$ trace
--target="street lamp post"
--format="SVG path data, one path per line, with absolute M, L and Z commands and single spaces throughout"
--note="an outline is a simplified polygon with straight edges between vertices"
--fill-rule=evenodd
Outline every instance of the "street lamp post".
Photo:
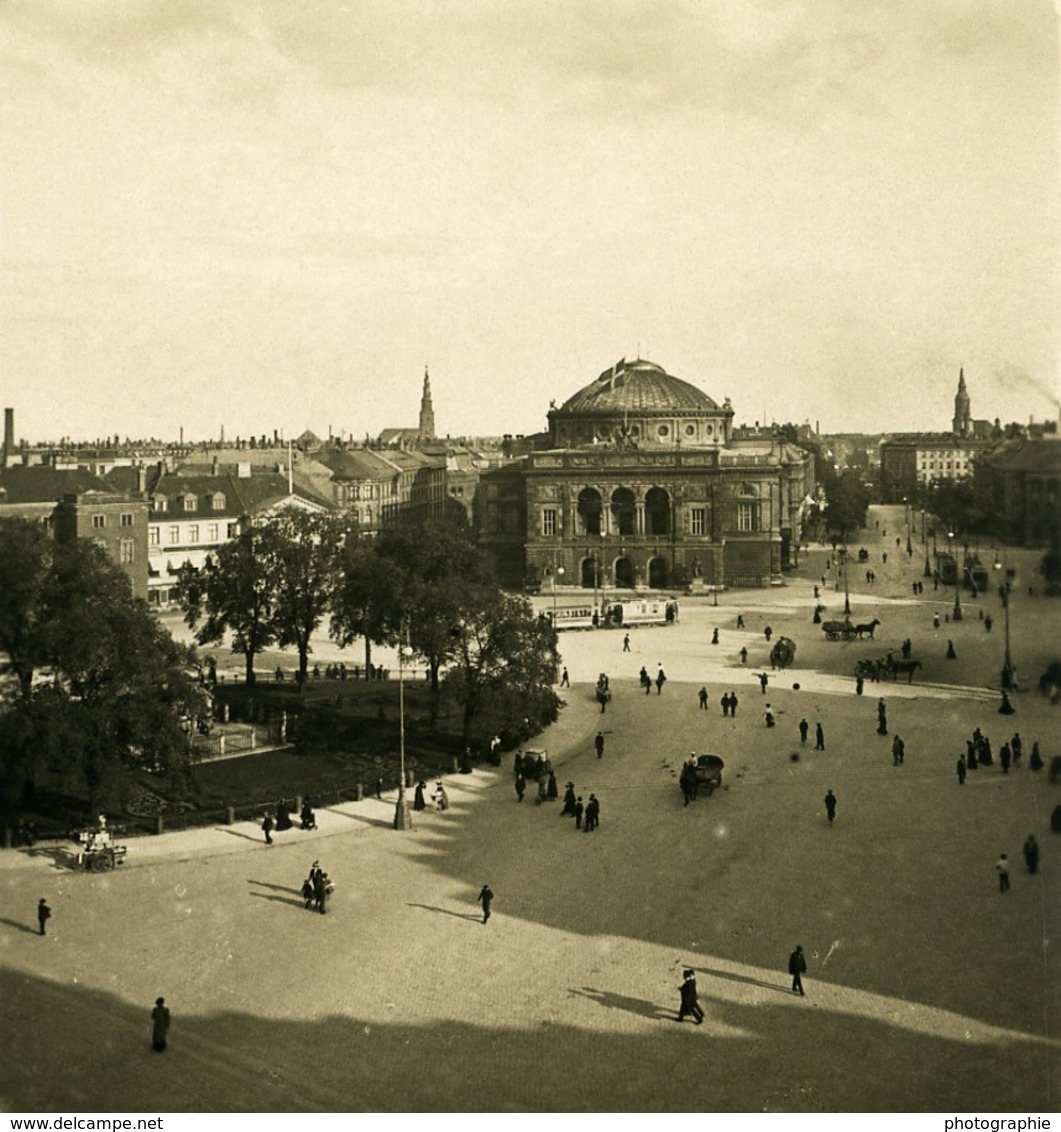
M 841 550 L 841 560 L 844 578 L 844 593 L 845 597 L 844 606 L 844 611 L 845 617 L 849 617 L 851 612 L 849 596 L 848 577 L 849 562 L 848 555 L 848 549 L 845 543 Z
M 406 785 L 405 752 L 404 680 L 404 665 L 406 656 L 411 654 L 412 650 L 406 643 L 406 635 L 403 629 L 399 643 L 398 656 L 399 678 L 399 755 L 400 771 L 398 795 L 393 823 L 394 830 L 409 830 L 412 826 L 411 816 L 405 791 Z
M 552 586 L 553 628 L 556 629 L 557 613 L 557 591 L 558 579 L 563 576 L 565 572 L 564 567 L 557 564 L 557 556 L 554 551 L 554 563 L 552 581 Z
M 904 514 L 906 525 L 907 534 L 906 543 L 906 551 L 909 559 L 912 555 L 911 528 L 913 509 L 913 503 L 908 501 L 904 496 Z
M 1003 689 L 1007 691 L 1017 691 L 1010 649 L 1010 613 L 1009 609 L 1011 590 L 1008 579 L 1008 572 L 1006 572 L 1000 587 L 1000 592 L 1004 613 L 1004 634 L 1005 642 L 1004 663 L 1001 674 L 1001 684 Z M 994 569 L 1001 571 L 1003 567 L 996 554 Z
M 948 535 L 950 542 L 951 556 L 955 571 L 955 602 L 951 617 L 952 621 L 959 622 L 963 620 L 963 615 L 960 600 L 961 573 L 958 568 L 958 562 L 954 552 L 954 543 L 955 533 L 949 530 Z
M 925 551 L 924 577 L 928 578 L 931 577 L 931 572 L 925 527 L 926 517 L 925 509 L 921 510 L 922 527 L 921 536 Z

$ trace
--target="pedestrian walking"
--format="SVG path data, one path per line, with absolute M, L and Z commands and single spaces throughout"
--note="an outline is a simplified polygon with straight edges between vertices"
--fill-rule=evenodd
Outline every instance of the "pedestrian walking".
M 940 627 L 940 617 L 937 611 L 933 617 L 933 626 L 934 630 L 938 630 Z
M 1011 751 L 1008 744 L 1003 743 L 1000 748 L 999 753 L 1000 765 L 1003 773 L 1008 774 L 1011 761 Z
M 888 736 L 887 714 L 883 699 L 878 702 L 878 721 L 877 734 L 881 736 Z
M 594 743 L 596 752 L 598 759 L 602 758 L 604 752 L 605 740 L 602 732 L 598 731 L 596 735 Z
M 720 643 L 719 638 L 719 630 L 716 626 L 713 631 L 711 642 L 712 645 L 717 645 Z
M 824 799 L 824 803 L 826 808 L 828 824 L 832 826 L 834 822 L 837 804 L 837 800 L 833 792 L 830 787 Z
M 558 797 L 558 786 L 554 770 L 550 769 L 548 773 L 547 790 L 547 796 L 549 800 L 556 800 Z
M 729 716 L 730 702 L 728 693 L 724 693 L 720 700 L 720 706 L 721 704 L 724 718 Z
M 588 832 L 595 830 L 599 825 L 600 804 L 594 793 L 591 793 L 585 811 L 585 831 Z
M 491 913 L 491 905 L 494 895 L 488 885 L 484 884 L 479 894 L 477 902 L 481 903 L 483 910 L 483 916 L 482 923 L 486 924 L 490 917 Z
M 660 667 L 655 682 L 657 689 L 657 695 L 661 694 L 662 688 L 667 678 L 661 666 Z
M 730 691 L 730 714 L 732 718 L 735 718 L 737 713 L 738 700 L 734 691 Z
M 629 633 L 625 633 L 623 641 L 623 653 L 630 652 L 630 638 Z
M 329 882 L 327 874 L 316 864 L 311 873 L 313 884 L 315 908 L 321 914 L 326 914 L 326 904 L 328 893 Z
M 51 910 L 45 898 L 40 898 L 37 908 L 37 916 L 39 927 L 39 934 L 42 936 L 46 935 L 46 922 L 51 916 Z
M 802 945 L 797 945 L 790 955 L 788 967 L 789 972 L 792 976 L 792 991 L 802 996 L 805 994 L 802 982 L 802 976 L 807 970 L 806 960 L 803 951 Z
M 538 805 L 542 804 L 548 800 L 548 776 L 544 774 L 539 778 L 537 791 L 536 804 Z
M 416 785 L 414 793 L 414 803 L 413 805 L 414 811 L 420 812 L 426 809 L 426 801 L 425 797 L 426 783 L 422 778 Z
M 563 807 L 561 811 L 561 816 L 573 816 L 575 813 L 576 797 L 573 783 L 569 782 L 565 786 L 565 791 Z
M 570 680 L 568 671 L 566 667 L 564 667 L 562 673 L 561 682 L 560 687 L 570 687 Z
M 680 1024 L 688 1014 L 694 1018 L 696 1026 L 702 1024 L 704 1013 L 698 1002 L 698 993 L 694 969 L 684 969 L 683 974 L 683 982 L 680 987 L 680 1005 L 677 1020 Z
M 809 725 L 807 720 L 803 718 L 798 725 L 799 729 L 801 745 L 805 746 L 809 730 Z
M 761 693 L 765 696 L 768 684 L 768 674 L 765 672 L 761 672 L 758 677 L 761 689 Z
M 900 736 L 897 733 L 893 739 L 892 747 L 893 761 L 893 766 L 899 766 L 903 765 L 905 752 L 905 746 Z
M 706 686 L 702 686 L 698 694 L 699 706 L 701 710 L 708 710 L 708 703 L 709 697 Z
M 776 721 L 770 704 L 767 704 L 764 714 L 764 718 L 765 724 L 768 729 L 775 726 Z
M 773 631 L 771 626 L 767 625 L 764 629 L 764 635 L 767 643 L 770 643 Z
M 581 796 L 577 796 L 574 808 L 575 826 L 576 830 L 581 830 L 582 826 L 585 807 Z
M 1007 854 L 1003 852 L 996 863 L 996 870 L 998 874 L 1000 892 L 1003 893 L 1009 889 L 1009 868 Z
M 967 774 L 967 769 L 964 755 L 959 755 L 957 762 L 956 771 L 959 783 L 960 786 L 964 785 Z
M 742 647 L 739 654 L 742 665 L 746 664 L 748 655 L 748 651 L 746 647 Z
M 745 623 L 742 614 L 737 614 L 736 627 L 738 629 L 745 629 Z
M 679 778 L 679 783 L 684 799 L 684 805 L 687 806 L 696 796 L 696 770 L 695 753 L 683 765 Z
M 521 771 L 517 775 L 515 781 L 515 788 L 520 804 L 523 800 L 526 788 L 526 781 Z
M 815 750 L 825 751 L 825 743 L 824 730 L 822 725 L 819 721 L 816 725 L 816 737 Z
M 945 659 L 957 659 L 956 653 L 953 642 L 952 640 L 948 639 L 948 643 L 946 655 Z
M 274 827 L 274 822 L 272 816 L 266 812 L 263 818 L 261 829 L 263 830 L 266 844 L 273 844 L 271 833 Z
M 155 1052 L 161 1053 L 166 1049 L 168 1032 L 171 1020 L 170 1011 L 166 1006 L 164 997 L 158 997 L 151 1014 L 152 1024 L 152 1047 Z
M 1033 875 L 1037 873 L 1039 850 L 1038 844 L 1034 835 L 1030 834 L 1023 846 L 1023 854 L 1025 859 L 1028 872 Z
M 855 684 L 856 695 L 860 696 L 863 695 L 864 689 L 864 677 L 860 674 L 856 676 L 856 686 Z
M 1019 732 L 1014 734 L 1011 740 L 1012 756 L 1012 760 L 1014 769 L 1018 769 L 1020 765 L 1023 753 L 1023 748 L 1021 736 Z

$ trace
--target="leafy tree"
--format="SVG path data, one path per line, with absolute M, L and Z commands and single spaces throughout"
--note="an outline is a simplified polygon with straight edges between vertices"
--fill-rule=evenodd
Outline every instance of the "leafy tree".
M 47 771 L 67 785 L 87 789 L 92 809 L 108 800 L 110 787 L 128 767 L 144 767 L 167 772 L 182 772 L 190 762 L 189 723 L 204 710 L 201 694 L 189 674 L 190 652 L 176 643 L 143 602 L 133 597 L 126 574 L 92 544 L 84 540 L 54 548 L 52 567 L 43 586 L 33 649 L 38 672 L 50 678 L 32 687 L 29 697 L 21 697 L 0 723 L 3 740 L 3 774 L 9 799 L 12 791 L 32 789 Z
M 23 519 L 0 520 L 0 649 L 7 653 L 13 671 L 17 677 L 22 698 L 29 699 L 38 653 L 40 621 L 44 613 L 44 594 L 52 567 L 53 540 L 43 525 Z
M 186 562 L 178 577 L 178 599 L 186 622 L 195 632 L 195 640 L 201 644 L 221 642 L 232 632 L 232 652 L 244 655 L 246 684 L 255 683 L 254 664 L 256 656 L 277 639 L 275 614 L 275 557 L 270 553 L 271 539 L 263 527 L 247 526 L 237 538 L 221 546 L 216 553 L 209 556 L 200 570 Z
M 307 675 L 311 636 L 328 610 L 335 587 L 342 530 L 334 518 L 302 511 L 289 510 L 281 513 L 264 525 L 261 532 L 264 552 L 270 562 L 273 590 L 272 625 L 277 643 L 283 646 L 293 645 L 298 649 L 300 685 L 304 687 Z
M 825 488 L 827 501 L 826 516 L 828 526 L 846 540 L 848 536 L 864 526 L 870 500 L 869 492 L 856 470 L 846 470 L 835 478 L 834 482 Z
M 359 637 L 364 638 L 366 672 L 371 664 L 371 645 L 387 641 L 397 603 L 397 589 L 393 579 L 383 570 L 374 545 L 348 534 L 339 554 L 339 566 L 331 601 L 330 636 L 344 648 Z
M 557 718 L 560 702 L 552 687 L 559 659 L 555 632 L 544 619 L 536 618 L 527 599 L 510 596 L 496 590 L 477 593 L 475 602 L 466 609 L 459 624 L 453 627 L 455 650 L 454 662 L 444 681 L 446 689 L 462 708 L 462 734 L 466 744 L 500 730 L 522 730 L 523 720 L 529 721 L 534 730 Z
M 435 518 L 419 524 L 406 523 L 384 531 L 375 546 L 379 567 L 392 582 L 391 601 L 381 614 L 389 640 L 397 641 L 404 631 L 412 649 L 426 660 L 432 696 L 432 724 L 437 719 L 441 667 L 455 655 L 458 641 L 453 631 L 472 607 L 491 598 L 496 588 L 488 561 L 476 547 L 465 527 L 449 518 Z

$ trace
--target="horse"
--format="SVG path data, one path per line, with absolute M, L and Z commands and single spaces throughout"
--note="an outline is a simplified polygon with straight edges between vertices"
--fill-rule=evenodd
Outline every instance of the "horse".
M 908 683 L 912 685 L 912 678 L 915 671 L 924 667 L 921 661 L 915 660 L 896 660 L 892 658 L 888 666 L 893 675 L 893 679 L 897 682 L 899 673 L 902 672 L 908 674 Z
M 864 633 L 868 633 L 871 639 L 874 639 L 875 628 L 882 622 L 875 618 L 869 623 L 855 625 L 855 631 L 861 640 Z

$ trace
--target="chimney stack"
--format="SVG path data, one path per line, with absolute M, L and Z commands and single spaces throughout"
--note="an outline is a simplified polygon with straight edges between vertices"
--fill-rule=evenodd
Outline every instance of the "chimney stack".
M 3 467 L 8 466 L 13 457 L 15 444 L 14 427 L 14 408 L 5 408 L 4 414 L 5 418 L 3 450 Z

